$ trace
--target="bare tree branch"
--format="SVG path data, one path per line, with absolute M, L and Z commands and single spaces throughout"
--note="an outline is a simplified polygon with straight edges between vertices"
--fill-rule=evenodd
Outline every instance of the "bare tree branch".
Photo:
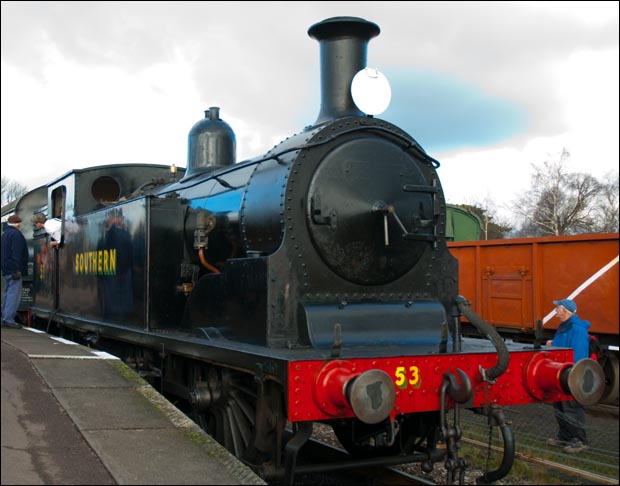
M 618 172 L 614 173 L 610 172 L 605 175 L 601 184 L 602 189 L 598 196 L 596 205 L 593 209 L 593 214 L 600 232 L 619 232 L 619 196 L 620 192 L 619 181 L 619 176 Z
M 557 159 L 545 161 L 541 166 L 533 166 L 532 187 L 514 204 L 514 212 L 521 218 L 522 223 L 519 236 L 528 236 L 564 235 L 598 231 L 596 204 L 599 201 L 604 188 L 591 174 L 566 172 L 566 164 L 570 154 L 565 148 Z
M 1 204 L 2 206 L 17 199 L 23 195 L 28 192 L 28 188 L 20 183 L 11 180 L 2 176 L 1 179 Z

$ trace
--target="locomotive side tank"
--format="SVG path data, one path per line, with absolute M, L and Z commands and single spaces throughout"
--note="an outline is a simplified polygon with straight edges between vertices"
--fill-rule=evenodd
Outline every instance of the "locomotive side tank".
M 419 461 L 428 469 L 445 458 L 450 482 L 466 465 L 458 459 L 459 426 L 447 420 L 448 409 L 465 406 L 487 412 L 502 429 L 507 451 L 514 451 L 514 438 L 498 406 L 575 398 L 583 403 L 594 403 L 602 394 L 602 372 L 595 362 L 574 363 L 569 349 L 532 350 L 520 345 L 506 345 L 495 331 L 471 311 L 468 301 L 458 295 L 458 266 L 446 245 L 446 204 L 434 161 L 408 133 L 388 122 L 363 113 L 351 98 L 351 80 L 366 67 L 367 43 L 380 32 L 377 24 L 353 17 L 337 17 L 312 25 L 308 34 L 320 42 L 322 100 L 317 122 L 258 157 L 235 164 L 235 134 L 220 117 L 220 108 L 212 106 L 188 136 L 188 164 L 184 174 L 170 174 L 167 167 L 130 165 L 97 167 L 69 173 L 48 186 L 48 205 L 40 210 L 62 217 L 64 234 L 59 250 L 49 250 L 46 235 L 32 233 L 41 263 L 35 266 L 33 313 L 36 323 L 116 353 L 186 407 L 190 416 L 230 450 L 266 478 L 293 482 L 298 452 L 311 434 L 314 421 L 327 422 L 354 458 L 340 467 L 363 465 L 369 455 L 384 457 L 386 463 Z M 464 314 L 492 342 L 460 338 L 460 314 Z M 486 482 L 507 475 L 513 457 L 506 457 L 499 469 L 484 476 Z M 447 448 L 437 448 L 440 437 Z

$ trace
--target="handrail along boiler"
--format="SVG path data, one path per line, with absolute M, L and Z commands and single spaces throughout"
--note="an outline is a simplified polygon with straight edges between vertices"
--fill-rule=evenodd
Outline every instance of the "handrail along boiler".
M 308 34 L 320 43 L 322 100 L 318 120 L 261 156 L 236 164 L 234 133 L 214 107 L 189 132 L 187 169 L 169 175 L 166 167 L 133 164 L 101 166 L 72 171 L 22 198 L 16 209 L 27 222 L 38 210 L 51 214 L 62 206 L 63 237 L 60 249 L 50 250 L 46 235 L 26 225 L 34 263 L 32 316 L 35 322 L 114 352 L 154 381 L 165 392 L 185 401 L 193 418 L 227 448 L 266 478 L 291 482 L 296 474 L 322 465 L 297 465 L 297 455 L 310 436 L 314 421 L 329 424 L 353 457 L 342 467 L 365 463 L 388 464 L 417 461 L 427 470 L 443 460 L 450 480 L 462 479 L 466 463 L 458 454 L 460 407 L 484 410 L 503 428 L 507 451 L 514 451 L 514 440 L 501 411 L 501 406 L 573 398 L 589 404 L 600 397 L 602 379 L 598 365 L 588 362 L 573 363 L 570 349 L 533 349 L 517 344 L 506 345 L 486 323 L 472 313 L 467 301 L 458 295 L 458 267 L 446 246 L 446 206 L 435 162 L 402 128 L 360 111 L 350 92 L 352 78 L 366 67 L 367 43 L 380 32 L 377 24 L 353 17 L 334 17 L 311 26 Z M 460 338 L 460 314 L 466 314 L 491 341 Z M 486 473 L 481 481 L 493 481 L 507 474 L 514 458 L 508 452 L 499 469 Z

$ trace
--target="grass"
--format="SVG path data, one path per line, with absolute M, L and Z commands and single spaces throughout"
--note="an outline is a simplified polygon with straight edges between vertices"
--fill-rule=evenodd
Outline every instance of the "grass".
M 514 464 L 509 474 L 503 481 L 506 484 L 618 484 L 618 465 L 617 456 L 613 457 L 601 453 L 602 451 L 592 448 L 575 455 L 566 454 L 561 449 L 545 445 L 545 437 L 515 433 L 516 449 L 516 456 Z M 485 471 L 498 469 L 503 453 L 503 446 L 498 427 L 493 427 L 493 434 L 491 442 L 492 450 L 488 461 L 488 425 L 464 420 L 461 424 L 464 438 L 460 455 L 467 458 L 470 464 Z M 560 469 L 557 465 L 577 470 L 574 473 Z M 591 474 L 587 477 L 577 473 L 583 470 Z
M 519 459 L 515 459 L 513 466 L 508 475 L 496 483 L 498 484 L 525 484 L 548 485 L 559 485 L 586 484 L 581 476 L 571 476 L 553 469 Z M 491 455 L 491 459 L 487 462 L 487 450 L 470 444 L 465 443 L 460 452 L 460 457 L 466 457 L 470 466 L 486 471 L 491 471 L 497 469 L 501 461 L 501 454 L 494 451 Z

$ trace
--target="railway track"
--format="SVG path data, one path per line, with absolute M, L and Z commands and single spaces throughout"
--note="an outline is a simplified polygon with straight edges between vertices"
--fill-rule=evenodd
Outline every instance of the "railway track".
M 496 484 L 557 484 L 552 482 L 540 482 L 540 474 L 563 479 L 561 484 L 617 484 L 618 480 L 577 466 L 574 457 L 565 454 L 549 457 L 526 448 L 521 452 L 516 453 L 515 460 L 528 464 L 527 472 L 522 474 L 512 473 L 502 480 L 497 481 Z M 437 463 L 431 473 L 420 476 L 420 464 L 407 464 L 391 467 L 361 467 L 329 476 L 301 475 L 300 481 L 296 480 L 296 484 L 445 484 L 446 473 L 442 463 Z M 347 460 L 348 455 L 340 446 L 330 427 L 318 424 L 308 457 L 328 461 Z M 468 459 L 469 465 L 465 475 L 464 484 L 477 484 L 475 480 L 485 472 L 481 461 L 476 459 L 473 454 L 464 451 L 462 455 Z M 593 407 L 589 412 L 605 416 L 611 423 L 617 420 L 617 407 L 606 405 Z M 461 438 L 464 447 L 476 448 L 482 457 L 486 456 L 488 444 L 481 441 L 468 438 Z M 490 449 L 494 455 L 501 456 L 503 448 L 493 444 Z M 327 448 L 324 456 L 317 456 L 320 444 Z M 345 478 L 343 482 L 337 478 Z
M 298 472 L 295 476 L 295 485 L 313 485 L 322 484 L 339 485 L 433 485 L 438 483 L 389 466 L 377 466 L 372 464 L 378 462 L 381 458 L 354 459 L 343 449 L 313 438 L 303 447 L 300 463 L 296 469 Z
M 354 485 L 371 484 L 376 485 L 445 484 L 445 473 L 441 468 L 441 464 L 436 465 L 437 472 L 431 476 L 435 479 L 419 476 L 410 472 L 415 466 L 407 465 L 391 467 L 374 467 L 369 463 L 365 466 L 361 465 L 359 461 L 352 460 L 344 450 L 326 443 L 313 439 L 304 448 L 305 457 L 310 457 L 315 461 L 325 461 L 319 466 L 314 465 L 300 466 L 298 470 L 299 474 L 295 476 L 295 484 L 304 485 L 343 484 Z M 555 471 L 564 478 L 563 484 L 591 484 L 610 485 L 617 484 L 617 480 L 562 463 L 517 452 L 514 458 L 540 468 L 551 469 Z M 476 484 L 476 478 L 483 474 L 474 467 L 470 467 L 465 477 L 464 484 Z M 507 478 L 503 481 L 498 481 L 497 484 L 535 484 L 537 483 L 521 477 L 517 482 L 514 478 Z M 463 442 L 479 449 L 486 450 L 489 445 L 472 439 L 462 439 Z M 498 454 L 503 453 L 502 448 L 495 446 L 491 446 L 492 451 Z M 351 468 L 337 469 L 348 463 Z M 334 469 L 330 468 L 330 463 L 334 465 Z
M 566 476 L 580 479 L 590 481 L 594 484 L 608 485 L 618 484 L 618 479 L 614 479 L 591 472 L 554 461 L 537 457 L 519 452 L 515 452 L 515 458 L 527 463 L 536 465 L 543 468 L 550 468 Z M 489 445 L 472 439 L 462 438 L 462 442 L 466 443 L 478 448 L 486 450 Z M 499 454 L 503 452 L 502 448 L 495 446 L 491 446 L 491 450 Z M 575 484 L 584 484 L 581 482 L 575 482 Z
M 507 407 L 505 411 L 516 439 L 516 450 L 515 465 L 505 480 L 527 484 L 544 484 L 539 481 L 546 481 L 546 484 L 558 484 L 558 479 L 563 484 L 618 484 L 618 407 L 613 405 L 599 405 L 586 407 L 586 430 L 590 448 L 578 454 L 566 454 L 561 449 L 547 445 L 546 440 L 557 433 L 557 424 L 551 404 L 532 404 L 520 406 Z M 488 461 L 489 454 L 498 460 L 503 455 L 503 442 L 496 426 L 490 431 L 486 417 L 469 413 L 465 413 L 461 424 L 463 428 L 463 454 L 471 458 L 470 462 L 482 465 Z
M 619 415 L 619 408 L 617 403 L 615 404 L 599 404 L 586 407 L 586 414 L 596 417 L 609 417 L 618 419 Z

